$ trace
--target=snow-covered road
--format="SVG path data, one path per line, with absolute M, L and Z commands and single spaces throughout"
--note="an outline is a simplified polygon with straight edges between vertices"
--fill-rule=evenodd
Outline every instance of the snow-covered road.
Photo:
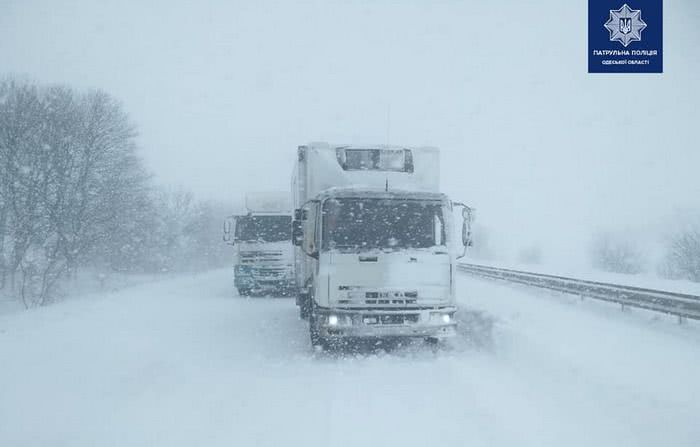
M 652 319 L 646 312 L 621 312 L 613 306 L 462 277 L 458 288 L 463 297 L 462 329 L 451 347 L 435 354 L 420 345 L 354 355 L 318 354 L 310 350 L 305 324 L 298 320 L 293 300 L 268 298 L 243 299 L 234 295 L 229 271 L 221 271 L 143 285 L 119 292 L 76 299 L 36 311 L 0 316 L 0 446 L 297 446 L 403 445 L 503 446 L 618 446 L 700 445 L 700 329 L 694 324 L 679 326 L 668 318 Z

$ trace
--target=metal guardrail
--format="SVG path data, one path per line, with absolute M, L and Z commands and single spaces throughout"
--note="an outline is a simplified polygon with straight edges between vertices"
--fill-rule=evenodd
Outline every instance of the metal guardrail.
M 700 296 L 600 282 L 584 280 L 574 278 L 487 266 L 476 264 L 462 263 L 457 265 L 459 270 L 476 276 L 532 286 L 605 301 L 617 303 L 624 307 L 629 306 L 678 316 L 681 323 L 686 318 L 700 320 Z

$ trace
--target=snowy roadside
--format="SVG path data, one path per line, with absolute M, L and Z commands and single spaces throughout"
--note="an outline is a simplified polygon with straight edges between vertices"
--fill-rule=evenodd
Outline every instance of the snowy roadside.
M 569 434 L 579 431 L 577 438 L 549 440 L 555 445 L 699 445 L 700 429 L 695 422 L 700 411 L 700 386 L 696 378 L 700 375 L 700 323 L 692 321 L 679 326 L 674 318 L 638 309 L 621 312 L 619 307 L 595 300 L 584 300 L 561 293 L 462 275 L 459 283 L 464 307 L 494 317 L 493 356 L 529 384 L 534 404 L 526 410 L 536 412 L 548 402 L 563 413 L 549 416 L 558 430 L 572 423 Z M 543 432 L 551 431 L 552 427 L 541 426 Z
M 156 273 L 144 274 L 134 273 L 106 272 L 90 269 L 81 269 L 75 278 L 62 281 L 57 289 L 53 302 L 48 306 L 75 299 L 90 299 L 94 297 L 146 284 L 175 278 L 180 275 L 172 273 Z M 15 313 L 26 310 L 20 299 L 9 295 L 6 291 L 0 291 L 0 315 Z

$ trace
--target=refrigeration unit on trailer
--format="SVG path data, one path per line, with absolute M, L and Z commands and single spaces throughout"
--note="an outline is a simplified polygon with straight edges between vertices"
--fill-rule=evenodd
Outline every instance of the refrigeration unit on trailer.
M 455 260 L 463 255 L 470 242 L 471 208 L 451 200 L 439 191 L 439 150 L 430 147 L 412 148 L 385 146 L 347 146 L 314 143 L 298 147 L 297 159 L 293 174 L 292 185 L 295 218 L 293 223 L 294 265 L 298 304 L 302 318 L 308 318 L 312 344 L 322 347 L 347 338 L 384 337 L 423 337 L 432 342 L 455 334 Z M 462 208 L 461 238 L 453 226 L 453 208 Z
M 295 289 L 293 273 L 293 254 L 291 242 L 291 224 L 292 220 L 289 194 L 284 192 L 272 193 L 246 193 L 245 202 L 246 211 L 242 214 L 229 216 L 224 223 L 224 240 L 235 247 L 234 283 L 240 295 L 259 294 L 277 294 L 288 295 Z

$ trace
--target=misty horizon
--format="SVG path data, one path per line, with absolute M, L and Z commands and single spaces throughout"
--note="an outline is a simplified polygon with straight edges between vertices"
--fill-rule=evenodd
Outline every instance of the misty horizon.
M 441 184 L 452 199 L 467 202 L 478 210 L 478 224 L 489 229 L 492 242 L 506 258 L 521 248 L 540 245 L 553 262 L 585 257 L 585 246 L 597 230 L 627 232 L 657 241 L 671 222 L 698 207 L 700 154 L 695 137 L 700 92 L 695 81 L 700 62 L 692 48 L 700 34 L 690 18 L 700 18 L 700 6 L 688 1 L 667 10 L 666 57 L 664 75 L 586 75 L 585 5 L 544 2 L 537 4 L 505 3 L 505 8 L 460 5 L 332 3 L 311 2 L 292 6 L 283 3 L 173 2 L 164 7 L 138 2 L 69 2 L 56 9 L 51 1 L 4 2 L 0 21 L 0 49 L 4 71 L 47 83 L 64 83 L 80 89 L 102 89 L 120 100 L 138 128 L 140 153 L 157 182 L 237 206 L 247 190 L 288 190 L 296 146 L 312 141 L 358 144 L 432 145 L 441 148 Z M 39 26 L 41 33 L 28 33 Z

